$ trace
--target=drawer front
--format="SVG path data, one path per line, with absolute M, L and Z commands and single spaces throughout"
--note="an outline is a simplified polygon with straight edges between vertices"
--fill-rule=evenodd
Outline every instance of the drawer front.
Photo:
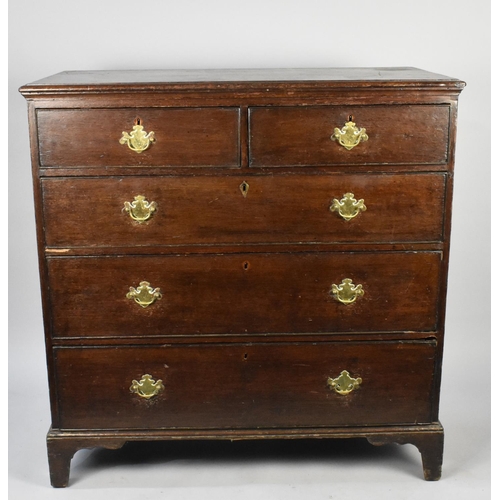
M 40 154 L 40 165 L 44 167 L 125 166 L 161 166 L 194 167 L 206 166 L 229 167 L 239 166 L 239 108 L 130 108 L 128 109 L 88 109 L 38 110 L 37 115 L 38 135 Z M 149 142 L 147 149 L 139 153 L 133 150 L 125 143 L 120 143 L 123 131 L 131 135 L 138 117 L 145 134 L 154 133 L 154 142 Z
M 48 257 L 50 300 L 52 307 L 53 335 L 61 337 L 185 335 L 214 334 L 341 332 L 431 331 L 436 328 L 441 252 L 325 253 L 198 255 L 180 256 Z M 137 302 L 151 302 L 148 306 Z
M 435 345 L 429 342 L 361 343 L 332 343 L 317 344 L 194 345 L 123 348 L 59 348 L 55 350 L 55 368 L 58 379 L 58 399 L 60 427 L 68 429 L 105 428 L 117 429 L 166 428 L 255 428 L 428 423 L 430 419 L 433 375 L 436 353 Z M 338 379 L 344 370 L 348 373 Z
M 330 166 L 352 164 L 366 165 L 415 164 L 445 164 L 448 158 L 449 128 L 450 115 L 448 106 L 430 105 L 394 105 L 390 106 L 312 107 L 286 107 L 252 108 L 250 116 L 250 164 L 255 167 L 270 166 L 310 166 L 319 165 Z M 365 128 L 368 139 L 349 150 L 342 146 L 338 140 L 331 140 L 336 128 L 342 129 L 351 116 L 358 129 Z
M 442 174 L 380 175 L 375 174 L 357 175 L 334 174 L 310 176 L 190 177 L 169 177 L 49 179 L 42 180 L 46 244 L 53 247 L 175 245 L 194 244 L 341 242 L 373 242 L 440 241 L 442 236 L 446 176 Z M 246 182 L 246 197 L 241 192 L 242 182 Z M 346 197 L 350 192 L 355 196 L 352 204 Z M 143 201 L 136 201 L 137 196 L 145 197 Z M 409 213 L 413 223 L 408 224 Z

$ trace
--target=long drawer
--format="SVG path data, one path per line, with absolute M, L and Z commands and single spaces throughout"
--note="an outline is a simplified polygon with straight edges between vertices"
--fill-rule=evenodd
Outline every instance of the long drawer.
M 254 167 L 274 166 L 355 165 L 428 164 L 445 164 L 448 159 L 450 111 L 447 105 L 379 105 L 377 106 L 314 106 L 292 107 L 265 107 L 251 108 L 249 123 L 250 127 L 250 165 Z M 351 127 L 366 139 L 350 149 L 343 146 L 335 136 L 335 128 L 349 136 Z M 354 122 L 355 126 L 345 124 Z
M 315 253 L 231 254 L 222 255 L 75 257 L 48 257 L 50 303 L 54 304 L 52 312 L 52 334 L 57 337 L 134 336 L 217 334 L 337 332 L 432 331 L 436 328 L 441 260 L 441 252 L 332 253 L 319 252 Z
M 90 247 L 199 244 L 338 242 L 377 242 L 438 241 L 442 239 L 446 175 L 438 173 L 431 174 L 301 175 L 272 176 L 182 177 L 54 178 L 42 180 L 46 245 L 56 247 Z
M 139 166 L 143 165 L 156 166 L 201 167 L 207 166 L 230 167 L 239 167 L 239 108 L 131 108 L 120 109 L 58 109 L 38 110 L 37 115 L 38 138 L 40 153 L 40 165 L 44 167 L 127 166 Z M 132 138 L 130 145 L 138 150 L 140 134 L 147 136 L 152 133 L 153 142 L 145 139 L 144 146 L 148 148 L 140 152 L 131 149 L 123 138 L 125 133 Z M 143 129 L 134 130 L 136 124 Z
M 59 414 L 59 426 L 66 429 L 95 428 L 103 429 L 164 428 L 243 428 L 397 424 L 429 423 L 436 347 L 434 342 L 329 343 L 227 345 L 219 344 L 123 348 L 57 348 L 54 352 Z

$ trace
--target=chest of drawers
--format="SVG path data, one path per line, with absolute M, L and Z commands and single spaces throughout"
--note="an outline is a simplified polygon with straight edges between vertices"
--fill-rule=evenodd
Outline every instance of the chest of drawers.
M 444 433 L 438 415 L 448 261 L 457 101 L 464 82 L 413 68 L 366 68 L 362 69 L 201 71 L 64 72 L 20 88 L 28 104 L 52 423 L 47 438 L 51 483 L 57 487 L 67 486 L 72 455 L 80 448 L 117 448 L 133 440 L 329 438 L 366 437 L 372 444 L 411 443 L 420 449 L 426 480 L 440 478 Z

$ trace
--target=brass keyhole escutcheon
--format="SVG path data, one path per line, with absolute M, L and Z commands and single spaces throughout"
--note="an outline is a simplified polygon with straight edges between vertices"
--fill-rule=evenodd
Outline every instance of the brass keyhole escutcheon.
M 244 198 L 246 198 L 248 194 L 249 187 L 250 187 L 248 183 L 245 181 L 244 181 L 240 184 L 239 188 Z

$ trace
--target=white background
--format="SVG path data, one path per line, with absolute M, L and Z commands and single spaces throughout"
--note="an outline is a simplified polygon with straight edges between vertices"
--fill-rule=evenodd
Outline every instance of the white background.
M 9 499 L 14 500 L 56 498 L 183 499 L 239 498 L 312 499 L 490 499 L 490 130 L 490 3 L 485 0 L 382 0 L 234 1 L 87 0 L 83 3 L 64 0 L 17 0 L 9 5 L 9 286 Z M 433 484 L 422 481 L 420 456 L 413 446 L 375 448 L 363 442 L 237 443 L 130 445 L 119 451 L 79 451 L 72 462 L 70 489 L 54 491 L 49 484 L 44 436 L 50 425 L 38 275 L 26 109 L 24 98 L 16 91 L 21 85 L 64 70 L 198 68 L 345 67 L 353 66 L 413 66 L 458 78 L 468 83 L 459 100 L 458 134 L 446 336 L 441 407 L 441 420 L 445 428 L 445 454 L 442 480 Z

